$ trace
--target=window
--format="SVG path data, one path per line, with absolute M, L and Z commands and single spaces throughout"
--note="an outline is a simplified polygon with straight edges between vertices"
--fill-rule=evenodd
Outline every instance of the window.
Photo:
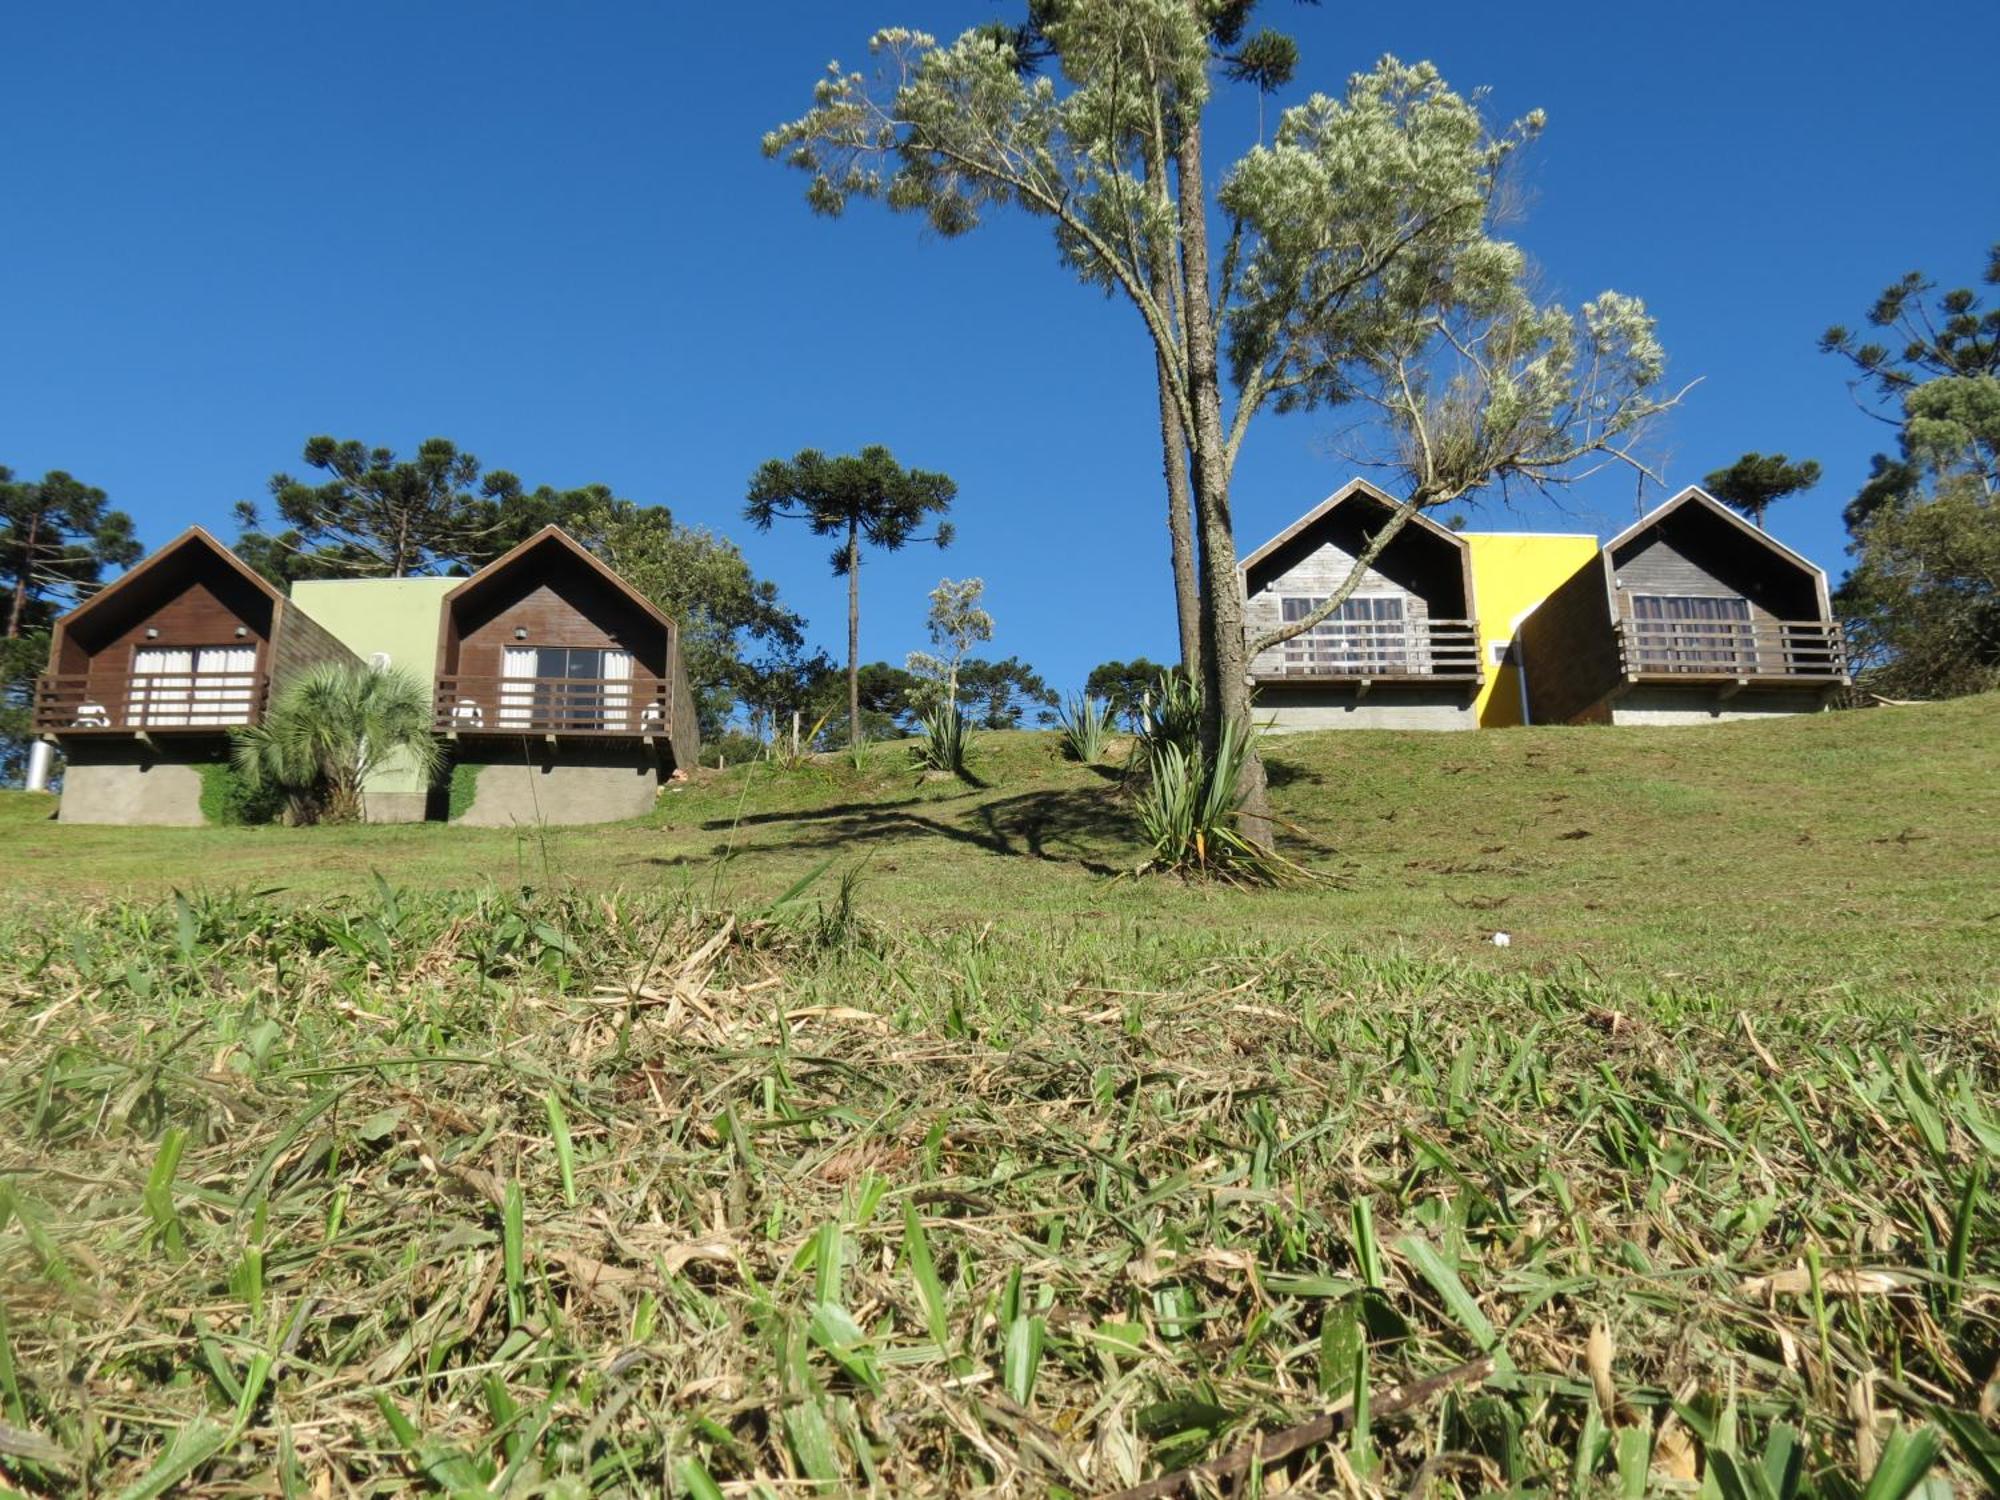
M 141 647 L 134 650 L 127 704 L 128 722 L 134 728 L 213 727 L 248 725 L 256 698 L 257 649 L 254 645 L 186 647 Z
M 506 647 L 503 654 L 503 679 L 522 681 L 522 687 L 502 687 L 500 721 L 504 725 L 543 730 L 597 730 L 626 728 L 630 705 L 631 654 L 613 647 Z
M 1327 619 L 1283 644 L 1285 670 L 1306 674 L 1399 674 L 1411 671 L 1403 597 L 1395 595 L 1357 595 L 1342 602 Z M 1324 598 L 1286 597 L 1281 600 L 1283 621 L 1290 623 L 1304 619 L 1326 602 Z
M 1756 656 L 1749 602 L 1738 596 L 1679 596 L 1634 594 L 1632 598 L 1633 633 L 1639 668 L 1649 671 L 1718 672 L 1747 672 L 1755 669 Z

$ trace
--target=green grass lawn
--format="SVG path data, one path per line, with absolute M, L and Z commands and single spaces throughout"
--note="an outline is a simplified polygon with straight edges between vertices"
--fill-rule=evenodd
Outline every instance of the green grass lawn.
M 825 861 L 861 869 L 866 908 L 920 926 L 1075 923 L 1287 933 L 1547 974 L 1575 962 L 1605 973 L 1774 993 L 1925 994 L 1995 981 L 2000 959 L 2000 696 L 1929 707 L 1668 730 L 1538 729 L 1464 735 L 1324 734 L 1269 742 L 1276 801 L 1294 852 L 1336 879 L 1326 889 L 1250 893 L 1115 877 L 1140 861 L 1136 830 L 1113 774 L 1063 762 L 1052 734 L 988 734 L 976 766 L 984 786 L 918 781 L 898 746 L 878 746 L 860 774 L 836 756 L 800 770 L 738 767 L 665 792 L 654 819 L 602 828 L 496 831 L 429 825 L 377 828 L 144 830 L 66 827 L 42 820 L 47 801 L 0 800 L 0 826 L 15 899 L 162 895 L 170 888 L 277 887 L 307 895 L 369 889 L 375 872 L 429 888 L 559 880 L 596 888 L 691 890 L 726 904 L 766 899 Z M 1503 952 L 1486 941 L 1497 928 L 1512 939 Z
M 1270 760 L 1291 843 L 1330 883 L 1275 893 L 1118 876 L 1140 856 L 1115 776 L 1063 763 L 1043 734 L 988 738 L 978 787 L 917 780 L 888 746 L 866 768 L 736 769 L 672 790 L 644 824 L 517 834 L 446 828 L 113 830 L 51 824 L 48 799 L 0 798 L 11 894 L 0 906 L 0 1493 L 624 1496 L 1239 1494 L 1679 1494 L 1717 1500 L 1888 1500 L 2000 1486 L 2000 998 L 2000 699 L 1692 730 L 1329 735 L 1275 743 Z

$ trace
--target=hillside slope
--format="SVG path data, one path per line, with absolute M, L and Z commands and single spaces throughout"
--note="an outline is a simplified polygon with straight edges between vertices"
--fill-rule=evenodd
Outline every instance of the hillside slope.
M 764 900 L 817 868 L 860 868 L 863 907 L 877 917 L 929 925 L 1074 922 L 1313 931 L 1366 948 L 1477 954 L 1496 964 L 1554 971 L 1572 961 L 1733 988 L 1812 987 L 1876 995 L 1993 984 L 2000 950 L 2000 695 L 1934 706 L 1678 729 L 1547 728 L 1464 735 L 1329 733 L 1268 742 L 1275 798 L 1295 851 L 1333 880 L 1321 890 L 1245 893 L 1123 877 L 1141 855 L 1116 772 L 1064 763 L 1049 733 L 990 734 L 981 739 L 977 785 L 919 782 L 896 746 L 876 747 L 860 773 L 836 756 L 792 771 L 759 764 L 710 774 L 665 793 L 653 819 L 601 829 L 498 832 L 442 827 L 156 830 L 66 828 L 36 818 L 18 793 L 0 807 L 0 839 L 20 880 L 15 898 L 157 892 L 174 885 L 256 885 L 310 891 L 372 886 L 374 872 L 416 884 L 573 880 L 589 885 L 680 885 L 733 900 Z M 1488 942 L 1495 929 L 1511 936 L 1504 953 Z

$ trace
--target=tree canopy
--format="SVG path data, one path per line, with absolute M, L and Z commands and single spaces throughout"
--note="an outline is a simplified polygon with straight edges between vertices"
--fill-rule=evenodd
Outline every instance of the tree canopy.
M 1793 465 L 1784 453 L 1765 455 L 1754 451 L 1744 454 L 1729 467 L 1710 472 L 1703 481 L 1703 488 L 1715 498 L 1731 506 L 1761 528 L 1767 511 L 1776 501 L 1814 486 L 1822 473 L 1817 461 L 1805 460 Z
M 99 585 L 104 569 L 129 567 L 144 553 L 128 513 L 110 508 L 107 494 L 58 469 L 50 471 L 37 481 L 16 481 L 11 469 L 0 465 L 0 584 L 6 595 L 5 638 L 14 639 L 44 627 Z
M 239 555 L 274 581 L 335 577 L 397 577 L 471 570 L 504 549 L 510 518 L 517 532 L 523 521 L 506 508 L 521 503 L 520 481 L 505 471 L 484 472 L 479 458 L 438 436 L 423 441 L 412 458 L 403 459 L 393 450 L 319 434 L 304 444 L 302 461 L 328 478 L 314 484 L 280 472 L 267 483 L 277 527 L 267 530 L 256 503 L 238 502 Z
M 1369 405 L 1387 458 L 1404 472 L 1408 496 L 1378 538 L 1383 546 L 1414 513 L 1508 481 L 1557 484 L 1608 462 L 1632 462 L 1647 422 L 1676 399 L 1661 389 L 1665 358 L 1641 303 L 1609 291 L 1572 311 L 1537 297 L 1525 254 L 1490 232 L 1505 162 L 1542 128 L 1537 114 L 1495 134 L 1431 66 L 1385 58 L 1336 99 L 1319 94 L 1282 114 L 1273 144 L 1256 147 L 1212 185 L 1203 163 L 1203 121 L 1216 76 L 1250 81 L 1292 68 L 1294 52 L 1280 40 L 1250 48 L 1240 33 L 1254 6 L 1215 7 L 1196 0 L 1051 0 L 1031 17 L 1036 56 L 1023 56 L 1023 33 L 980 27 L 947 44 L 908 28 L 876 33 L 872 74 L 831 66 L 816 87 L 810 111 L 766 135 L 765 150 L 809 175 L 808 203 L 830 215 L 865 197 L 923 217 L 941 236 L 968 233 L 995 209 L 1019 210 L 1049 222 L 1059 254 L 1081 281 L 1117 293 L 1135 310 L 1151 341 L 1171 480 L 1176 425 L 1185 448 L 1196 529 L 1204 751 L 1214 754 L 1223 719 L 1248 719 L 1248 656 L 1276 641 L 1244 639 L 1229 486 L 1250 422 L 1265 406 Z M 1268 834 L 1261 764 L 1245 763 L 1244 815 L 1259 840 Z M 1285 625 L 1278 639 L 1308 629 L 1341 604 L 1375 558 L 1366 556 L 1314 616 Z M 1210 251 L 1212 207 L 1228 224 L 1219 263 Z
M 1129 727 L 1137 727 L 1144 699 L 1167 669 L 1141 656 L 1129 662 L 1107 661 L 1093 668 L 1087 677 L 1084 690 L 1085 696 L 1103 700 L 1114 718 L 1124 720 Z
M 1897 452 L 1876 454 L 1868 479 L 1845 509 L 1854 566 L 1836 598 L 1866 683 L 1894 696 L 1935 696 L 2000 687 L 2000 307 L 1988 309 L 1973 286 L 1938 292 L 1936 282 L 1914 271 L 1884 290 L 1866 318 L 1883 336 L 1864 343 L 1843 326 L 1828 329 L 1820 347 L 1848 361 L 1856 372 L 1849 385 L 1897 435 Z M 2000 286 L 2000 244 L 1990 250 L 1982 281 Z
M 804 522 L 815 535 L 840 538 L 830 557 L 834 574 L 848 580 L 848 729 L 851 744 L 861 744 L 864 734 L 859 682 L 859 576 L 863 544 L 891 552 L 925 539 L 944 549 L 952 541 L 953 525 L 944 518 L 957 494 L 956 485 L 946 474 L 901 467 L 886 447 L 872 444 L 856 455 L 828 456 L 814 449 L 801 450 L 792 460 L 770 459 L 752 476 L 744 516 L 761 530 L 768 530 L 780 518 Z M 926 525 L 932 528 L 928 536 L 919 535 Z

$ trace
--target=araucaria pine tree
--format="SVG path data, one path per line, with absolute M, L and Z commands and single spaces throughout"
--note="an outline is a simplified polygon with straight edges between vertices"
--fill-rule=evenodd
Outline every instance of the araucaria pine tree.
M 803 450 L 790 460 L 768 460 L 752 478 L 744 515 L 761 530 L 768 530 L 779 517 L 804 521 L 816 535 L 840 538 L 831 558 L 833 572 L 848 581 L 848 709 L 850 745 L 863 741 L 859 682 L 859 574 L 863 544 L 893 552 L 912 542 L 929 541 L 943 549 L 953 538 L 952 524 L 943 518 L 957 495 L 955 483 L 945 474 L 901 467 L 886 447 L 873 444 L 855 455 L 829 457 L 813 449 Z

